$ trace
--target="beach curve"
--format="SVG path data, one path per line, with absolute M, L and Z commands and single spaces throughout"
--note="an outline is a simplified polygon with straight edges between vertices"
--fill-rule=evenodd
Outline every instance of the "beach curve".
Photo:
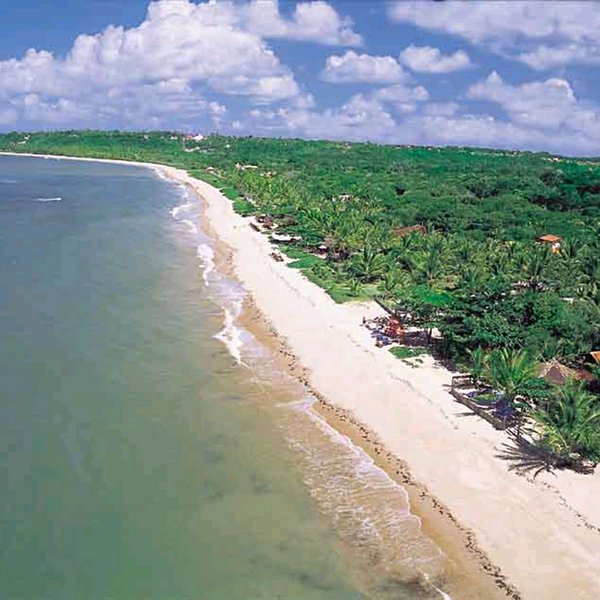
M 307 383 L 324 400 L 323 413 L 334 424 L 350 428 L 375 454 L 407 464 L 411 479 L 470 535 L 472 551 L 481 555 L 482 568 L 494 569 L 493 574 L 508 596 L 530 598 L 600 598 L 600 581 L 595 571 L 600 558 L 600 509 L 593 500 L 600 490 L 600 472 L 586 477 L 568 472 L 542 476 L 535 481 L 510 471 L 497 454 L 508 439 L 477 419 L 464 417 L 463 409 L 453 402 L 446 388 L 452 374 L 427 359 L 423 367 L 411 368 L 381 349 L 375 348 L 367 331 L 360 327 L 361 317 L 374 315 L 380 310 L 375 305 L 338 305 L 300 273 L 270 259 L 271 246 L 267 238 L 249 228 L 246 220 L 234 212 L 232 205 L 217 189 L 170 166 L 121 161 L 106 161 L 155 168 L 174 181 L 188 185 L 203 199 L 205 215 L 218 238 L 232 249 L 234 272 L 250 294 L 258 310 L 282 338 L 306 372 Z

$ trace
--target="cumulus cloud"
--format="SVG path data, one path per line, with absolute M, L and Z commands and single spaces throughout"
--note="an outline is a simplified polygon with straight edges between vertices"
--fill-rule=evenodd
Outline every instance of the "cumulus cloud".
M 371 97 L 378 102 L 392 105 L 395 110 L 400 113 L 410 113 L 416 111 L 419 103 L 425 102 L 429 97 L 429 92 L 422 86 L 408 86 L 404 84 L 398 84 L 378 89 L 371 93 Z
M 551 142 L 542 131 L 525 128 L 512 123 L 500 120 L 490 115 L 474 114 L 466 114 L 458 115 L 436 115 L 424 114 L 413 125 L 420 128 L 420 138 L 432 144 L 445 145 L 468 145 L 482 147 L 494 147 L 536 150 L 554 148 L 564 150 L 566 146 Z
M 529 1 L 498 0 L 491 2 L 480 2 L 460 1 L 437 3 L 434 7 L 431 3 L 410 0 L 392 3 L 387 11 L 392 21 L 413 24 L 425 29 L 440 31 L 460 36 L 476 44 L 487 44 L 493 49 L 512 56 L 539 70 L 567 63 L 600 63 L 600 46 L 597 33 L 600 27 L 600 6 L 597 2 L 548 0 L 541 4 L 537 0 Z
M 203 20 L 202 4 L 195 8 L 198 18 L 192 18 L 188 10 L 174 11 L 175 6 L 171 2 L 170 12 L 158 11 L 151 6 L 147 18 L 139 27 L 131 29 L 110 26 L 102 33 L 95 35 L 79 35 L 65 59 L 55 58 L 50 52 L 29 50 L 21 60 L 15 59 L 0 62 L 0 90 L 7 92 L 15 92 L 75 95 L 80 94 L 84 86 L 89 90 L 102 89 L 138 83 L 158 83 L 173 80 L 205 83 L 210 87 L 226 93 L 253 95 L 255 89 L 271 87 L 274 100 L 293 95 L 298 91 L 290 87 L 290 74 L 261 39 L 254 35 L 226 25 L 208 24 Z M 188 9 L 188 2 L 175 0 L 175 4 Z M 281 87 L 274 85 L 274 77 L 280 81 Z
M 192 125 L 194 118 L 217 119 L 223 111 L 206 97 L 214 93 L 233 96 L 244 96 L 259 104 L 306 99 L 292 73 L 279 59 L 263 38 L 283 38 L 312 41 L 327 44 L 360 44 L 360 36 L 353 31 L 351 20 L 341 16 L 327 3 L 320 0 L 297 4 L 291 18 L 283 18 L 275 0 L 260 0 L 244 3 L 206 1 L 197 4 L 188 0 L 160 0 L 150 4 L 144 21 L 136 28 L 110 26 L 97 35 L 79 35 L 65 57 L 58 57 L 47 51 L 28 50 L 21 58 L 0 61 L 0 119 L 4 123 L 81 125 L 161 126 L 165 122 Z
M 265 38 L 279 38 L 303 41 L 309 41 L 326 45 L 338 45 L 357 46 L 362 44 L 362 37 L 354 31 L 352 18 L 346 16 L 342 16 L 328 3 L 322 0 L 307 1 L 296 4 L 291 18 L 287 19 L 281 15 L 278 0 L 254 0 L 242 3 L 227 0 L 215 1 L 208 1 L 197 4 L 189 0 L 156 0 L 149 5 L 148 18 L 164 18 L 174 14 L 178 14 L 203 23 L 208 26 L 220 26 L 229 25 Z
M 376 89 L 368 93 L 355 94 L 341 106 L 318 111 L 308 107 L 301 108 L 289 107 L 272 110 L 255 109 L 251 113 L 255 126 L 266 131 L 297 135 L 315 139 L 321 138 L 354 141 L 367 141 L 389 143 L 396 143 L 401 138 L 406 140 L 409 135 L 411 143 L 416 140 L 417 130 L 402 130 L 396 115 L 402 117 L 418 110 L 419 104 L 427 100 L 429 95 L 426 89 L 421 86 L 410 87 L 401 83 Z
M 532 50 L 520 53 L 517 58 L 528 65 L 532 68 L 539 71 L 572 63 L 595 65 L 600 64 L 600 46 L 596 43 L 588 43 L 581 45 L 574 43 L 573 44 L 561 45 L 554 47 L 546 45 L 542 45 Z
M 513 39 L 518 36 L 534 38 L 542 38 L 554 35 L 574 39 L 593 34 L 600 25 L 600 7 L 594 2 L 581 1 L 565 2 L 561 0 L 549 0 L 545 2 L 541 11 L 539 2 L 531 1 L 497 0 L 493 2 L 474 2 L 462 0 L 435 4 L 412 0 L 391 3 L 388 16 L 394 21 L 412 23 L 420 27 L 442 31 L 459 35 L 473 42 L 478 42 L 491 39 Z
M 367 93 L 356 94 L 340 106 L 319 111 L 313 107 L 299 108 L 289 107 L 265 111 L 258 109 L 253 114 L 253 124 L 258 130 L 285 135 L 299 135 L 304 137 L 405 144 L 462 145 L 552 151 L 564 154 L 598 154 L 600 150 L 600 108 L 596 105 L 579 100 L 568 81 L 556 78 L 516 85 L 507 84 L 496 72 L 470 87 L 463 104 L 455 102 L 429 102 L 429 92 L 421 86 L 410 86 L 403 83 L 381 87 Z M 479 111 L 481 107 L 473 101 L 495 103 L 506 112 L 506 119 Z
M 468 98 L 491 101 L 499 104 L 508 114 L 513 122 L 531 127 L 547 130 L 565 130 L 565 132 L 577 133 L 591 137 L 597 137 L 600 133 L 600 115 L 598 106 L 583 102 L 577 99 L 569 82 L 563 79 L 555 78 L 527 83 L 515 87 L 507 83 L 494 71 L 487 79 L 472 86 L 468 91 Z
M 281 16 L 277 0 L 255 0 L 247 6 L 238 7 L 237 13 L 240 26 L 260 36 L 270 38 L 284 38 L 305 41 L 311 41 L 327 45 L 361 46 L 363 41 L 361 36 L 354 31 L 352 18 L 340 16 L 330 4 L 321 0 L 300 3 L 296 5 L 291 19 L 287 20 Z
M 419 47 L 412 45 L 403 50 L 400 55 L 400 60 L 413 71 L 421 73 L 430 73 L 435 74 L 446 73 L 466 69 L 473 66 L 468 55 L 465 51 L 460 50 L 452 54 L 444 55 L 438 48 L 427 46 Z
M 393 117 L 381 102 L 361 94 L 357 94 L 339 108 L 327 109 L 323 111 L 299 110 L 282 109 L 277 116 L 288 132 L 315 139 L 321 138 L 354 141 L 376 141 L 385 142 L 391 140 L 397 125 Z
M 321 75 L 322 80 L 334 83 L 348 83 L 352 82 L 375 83 L 393 83 L 401 81 L 405 78 L 405 74 L 399 62 L 391 56 L 375 56 L 367 54 L 358 54 L 351 50 L 342 55 L 333 55 L 327 58 L 325 68 Z

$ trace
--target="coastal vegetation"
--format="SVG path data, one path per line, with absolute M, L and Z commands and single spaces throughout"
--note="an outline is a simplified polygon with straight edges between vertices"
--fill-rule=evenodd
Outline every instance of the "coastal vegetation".
M 374 298 L 399 316 L 407 326 L 424 332 L 423 343 L 439 357 L 462 365 L 471 373 L 478 401 L 492 403 L 495 411 L 531 425 L 535 445 L 548 451 L 558 465 L 600 459 L 600 406 L 597 371 L 590 353 L 600 349 L 600 162 L 535 153 L 479 149 L 394 146 L 294 140 L 189 136 L 168 132 L 127 133 L 70 131 L 57 133 L 11 134 L 0 136 L 0 150 L 156 162 L 181 168 L 221 189 L 240 214 L 262 220 L 264 232 L 273 236 L 294 267 L 327 291 L 337 301 Z M 551 361 L 565 366 L 569 374 L 565 382 L 547 381 L 539 376 L 539 365 Z M 419 355 L 420 351 L 400 346 L 392 352 L 402 360 Z

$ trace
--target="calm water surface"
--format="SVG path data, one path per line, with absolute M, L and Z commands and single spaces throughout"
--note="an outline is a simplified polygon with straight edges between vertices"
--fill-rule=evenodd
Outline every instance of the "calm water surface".
M 181 189 L 146 169 L 113 165 L 0 156 L 0 541 L 0 598 L 7 600 L 188 600 L 415 598 L 436 596 L 406 583 L 417 571 L 437 574 L 440 552 L 420 534 L 417 521 L 408 514 L 404 493 L 358 452 L 314 419 L 300 390 L 282 376 L 276 387 L 268 381 L 273 372 L 267 351 L 235 324 L 244 292 L 215 268 L 218 259 L 201 230 L 197 204 Z M 384 508 L 370 497 L 388 494 Z M 383 542 L 394 551 L 382 559 Z

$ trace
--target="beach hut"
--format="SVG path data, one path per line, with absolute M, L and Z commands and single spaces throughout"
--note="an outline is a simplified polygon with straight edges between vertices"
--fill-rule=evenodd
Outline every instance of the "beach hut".
M 553 359 L 538 366 L 537 377 L 543 379 L 548 383 L 558 385 L 564 385 L 569 379 L 573 379 L 583 381 L 588 381 L 592 378 L 591 374 L 584 370 L 571 368 L 561 363 L 557 359 Z
M 560 251 L 562 239 L 561 237 L 553 234 L 546 234 L 537 238 L 537 242 L 543 244 L 550 244 L 552 253 L 556 253 Z

